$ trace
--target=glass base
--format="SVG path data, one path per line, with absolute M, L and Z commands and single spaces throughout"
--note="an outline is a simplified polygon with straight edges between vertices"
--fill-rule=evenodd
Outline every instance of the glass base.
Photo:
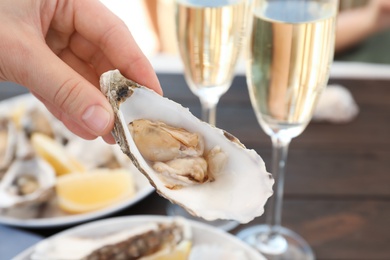
M 192 220 L 204 223 L 223 230 L 225 231 L 229 231 L 237 227 L 239 224 L 238 222 L 230 220 L 220 220 L 208 221 L 202 218 L 196 217 L 187 212 L 186 210 L 179 206 L 178 205 L 169 203 L 167 207 L 167 215 L 170 216 L 179 216 Z
M 239 232 L 236 236 L 253 247 L 263 254 L 268 260 L 314 260 L 315 258 L 313 251 L 305 240 L 297 234 L 289 229 L 282 227 L 278 227 L 277 233 L 270 235 L 270 226 L 266 225 L 259 225 L 247 228 Z

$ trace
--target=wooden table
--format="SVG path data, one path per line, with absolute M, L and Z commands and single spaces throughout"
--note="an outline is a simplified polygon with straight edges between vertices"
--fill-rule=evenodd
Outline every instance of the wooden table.
M 293 140 L 290 147 L 285 186 L 285 198 L 283 210 L 283 225 L 295 231 L 308 241 L 312 247 L 318 259 L 390 259 L 390 85 L 390 81 L 340 79 L 334 80 L 330 79 L 330 83 L 338 83 L 350 89 L 360 108 L 360 113 L 354 121 L 347 124 L 311 123 L 302 135 Z M 218 107 L 217 125 L 235 135 L 249 148 L 253 148 L 261 155 L 269 170 L 271 158 L 271 139 L 260 129 L 251 107 L 244 76 L 237 76 L 229 92 L 222 97 Z M 200 116 L 200 107 L 198 99 L 189 91 L 182 76 L 160 73 L 159 77 L 166 96 L 187 106 L 195 115 Z M 145 214 L 165 214 L 166 201 L 154 193 L 137 204 L 114 215 L 117 216 Z M 35 233 L 46 236 L 56 233 L 62 229 L 46 229 L 42 230 L 29 230 Z M 248 224 L 240 226 L 231 232 L 234 234 L 247 226 L 262 223 L 265 218 L 261 217 Z

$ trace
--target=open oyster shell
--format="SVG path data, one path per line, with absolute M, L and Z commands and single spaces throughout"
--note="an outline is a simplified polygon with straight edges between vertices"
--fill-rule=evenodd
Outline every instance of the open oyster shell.
M 55 175 L 54 171 L 50 165 L 40 158 L 35 157 L 30 159 L 15 160 L 9 168 L 0 184 L 0 209 L 4 209 L 30 204 L 35 204 L 47 201 L 52 194 L 55 183 Z
M 54 169 L 45 161 L 36 155 L 27 137 L 23 131 L 18 130 L 15 134 L 17 139 L 17 148 L 15 154 L 15 158 L 7 170 L 0 184 L 0 209 L 7 209 L 24 205 L 36 205 L 46 201 L 49 199 L 53 192 L 56 179 Z
M 175 102 L 160 96 L 151 90 L 123 77 L 117 69 L 103 74 L 100 80 L 101 89 L 111 104 L 115 113 L 115 123 L 113 134 L 122 151 L 129 156 L 135 165 L 149 180 L 159 194 L 172 202 L 180 205 L 192 214 L 208 220 L 223 219 L 229 219 L 238 221 L 245 224 L 263 213 L 266 200 L 272 195 L 272 186 L 274 182 L 272 175 L 267 172 L 263 161 L 259 155 L 253 150 L 246 149 L 235 137 L 225 131 L 201 121 L 190 113 L 188 109 Z M 130 132 L 128 124 L 140 119 L 145 119 L 154 122 L 161 122 L 178 129 L 184 129 L 190 133 L 197 134 L 203 138 L 205 155 L 216 149 L 220 149 L 221 153 L 216 153 L 226 155 L 225 165 L 216 166 L 217 171 L 208 181 L 186 184 L 180 183 L 176 186 L 169 183 L 153 167 L 153 163 L 143 157 L 137 146 Z
M 187 243 L 191 244 L 192 232 L 190 225 L 183 219 L 177 218 L 165 223 L 151 222 L 132 229 L 125 229 L 121 232 L 113 233 L 103 236 L 90 237 L 72 236 L 67 236 L 49 239 L 38 243 L 31 258 L 35 260 L 60 259 L 74 260 L 115 259 L 169 259 L 165 256 L 174 251 L 179 247 Z

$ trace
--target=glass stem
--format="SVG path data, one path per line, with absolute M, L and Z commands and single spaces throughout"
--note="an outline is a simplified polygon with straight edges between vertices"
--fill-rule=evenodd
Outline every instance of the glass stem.
M 216 125 L 216 108 L 219 101 L 219 97 L 212 97 L 209 96 L 205 97 L 200 97 L 201 106 L 202 108 L 202 112 L 201 119 L 206 122 L 207 122 L 212 125 Z
M 272 159 L 272 173 L 275 180 L 274 191 L 274 195 L 270 198 L 267 211 L 266 220 L 266 224 L 270 226 L 270 236 L 274 236 L 278 234 L 278 229 L 281 225 L 282 209 L 283 199 L 285 167 L 288 153 L 288 147 L 290 143 L 291 139 L 289 138 L 281 138 L 277 135 L 272 136 L 272 144 L 273 148 Z

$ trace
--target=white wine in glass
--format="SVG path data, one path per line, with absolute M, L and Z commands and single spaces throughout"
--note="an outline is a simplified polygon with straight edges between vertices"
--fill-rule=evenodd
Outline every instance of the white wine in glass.
M 176 32 L 178 45 L 185 72 L 185 78 L 190 89 L 195 95 L 199 97 L 202 109 L 202 120 L 216 126 L 216 107 L 220 98 L 230 87 L 235 73 L 235 69 L 242 47 L 247 27 L 248 0 L 175 0 L 175 12 Z M 218 227 L 225 230 L 230 230 L 239 224 L 235 221 L 216 220 L 207 223 Z M 180 215 L 192 218 L 186 211 L 177 205 L 169 204 L 168 211 L 168 215 Z
M 272 173 L 275 179 L 274 194 L 268 202 L 266 213 L 266 224 L 245 229 L 238 234 L 240 238 L 251 244 L 270 259 L 314 259 L 314 255 L 309 245 L 297 234 L 281 225 L 284 176 L 288 147 L 291 139 L 302 133 L 310 121 L 319 96 L 328 82 L 330 66 L 333 58 L 335 35 L 335 23 L 338 6 L 338 0 L 256 0 L 252 10 L 252 25 L 248 44 L 247 79 L 251 102 L 260 126 L 271 137 L 273 146 L 272 163 Z
M 236 65 L 244 39 L 247 22 L 247 16 L 248 6 L 246 0 L 176 0 L 176 29 L 178 45 L 182 61 L 183 61 L 186 81 L 192 92 L 200 98 L 202 109 L 202 120 L 214 125 L 216 122 L 216 114 L 215 109 L 220 98 L 230 87 L 233 79 Z

